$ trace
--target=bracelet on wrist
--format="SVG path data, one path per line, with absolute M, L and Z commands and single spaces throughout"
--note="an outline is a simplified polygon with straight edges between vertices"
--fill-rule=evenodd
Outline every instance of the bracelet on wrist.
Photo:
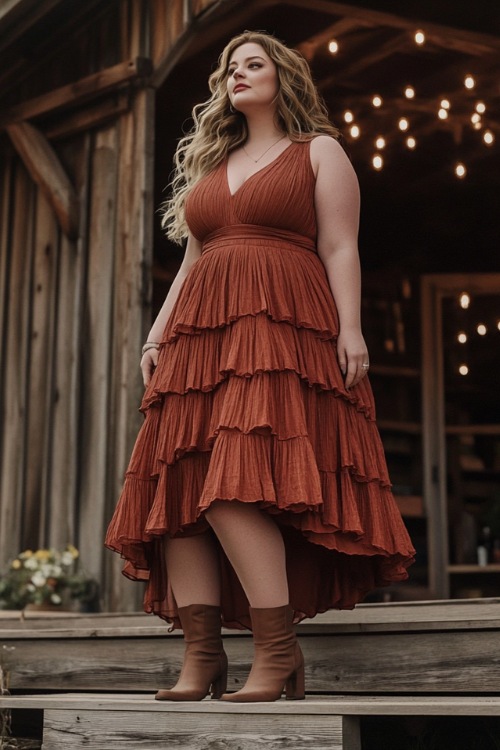
M 148 341 L 143 345 L 142 350 L 142 354 L 144 355 L 149 349 L 154 348 L 158 350 L 160 346 L 158 342 L 154 342 Z

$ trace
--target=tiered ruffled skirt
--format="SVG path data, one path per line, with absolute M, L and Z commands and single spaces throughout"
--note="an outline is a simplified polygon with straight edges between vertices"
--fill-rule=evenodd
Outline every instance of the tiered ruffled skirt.
M 285 541 L 291 602 L 298 620 L 332 608 L 351 608 L 374 588 L 405 579 L 414 551 L 391 492 L 383 451 L 376 424 L 373 398 L 367 378 L 351 391 L 345 390 L 336 355 L 337 315 L 323 264 L 314 252 L 282 239 L 257 237 L 242 244 L 225 235 L 213 237 L 184 282 L 164 333 L 157 367 L 140 406 L 145 415 L 127 471 L 122 495 L 107 533 L 106 544 L 126 558 L 125 576 L 148 581 L 144 609 L 179 624 L 164 558 L 163 537 L 198 534 L 210 529 L 203 513 L 216 500 L 256 503 L 277 520 Z M 249 627 L 248 603 L 228 560 L 220 549 L 224 623 L 230 627 Z

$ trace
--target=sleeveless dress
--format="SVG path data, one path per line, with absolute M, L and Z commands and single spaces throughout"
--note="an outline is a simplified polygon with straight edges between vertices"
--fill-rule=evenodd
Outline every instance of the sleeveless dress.
M 356 387 L 346 391 L 336 355 L 338 315 L 323 263 L 316 253 L 315 179 L 310 160 L 310 142 L 293 142 L 272 162 L 252 175 L 232 196 L 227 182 L 227 159 L 195 186 L 186 204 L 186 217 L 192 234 L 202 242 L 202 254 L 186 276 L 163 334 L 157 364 L 140 406 L 145 417 L 126 474 L 122 494 L 107 532 L 106 545 L 127 560 L 123 573 L 132 579 L 147 581 L 143 608 L 179 626 L 177 608 L 166 570 L 163 538 L 200 534 L 210 528 L 204 514 L 214 500 L 255 503 L 278 523 L 285 542 L 290 599 L 297 621 L 332 608 L 353 608 L 372 589 L 405 579 L 415 553 L 393 496 L 375 416 L 373 396 L 366 376 Z M 228 559 L 220 548 L 223 622 L 227 627 L 250 627 L 248 602 Z

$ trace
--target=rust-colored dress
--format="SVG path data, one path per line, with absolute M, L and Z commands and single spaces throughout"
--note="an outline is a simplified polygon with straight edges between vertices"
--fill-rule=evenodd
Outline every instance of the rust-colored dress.
M 308 142 L 292 143 L 276 159 L 246 180 L 233 196 L 228 188 L 226 159 L 191 191 L 185 211 L 191 232 L 202 242 L 202 254 L 189 271 L 164 331 L 157 366 L 140 405 L 145 417 L 133 451 L 120 500 L 108 530 L 105 544 L 126 558 L 125 576 L 148 581 L 143 608 L 179 625 L 177 610 L 166 569 L 162 537 L 199 534 L 210 528 L 203 514 L 215 500 L 255 503 L 276 520 L 285 540 L 290 596 L 296 621 L 331 608 L 352 608 L 373 588 L 405 579 L 415 553 L 391 492 L 383 450 L 376 424 L 373 397 L 367 377 L 351 390 L 345 390 L 336 354 L 338 315 L 323 264 L 316 253 L 315 184 Z M 228 627 L 249 627 L 248 601 L 225 554 L 220 550 L 223 620 Z

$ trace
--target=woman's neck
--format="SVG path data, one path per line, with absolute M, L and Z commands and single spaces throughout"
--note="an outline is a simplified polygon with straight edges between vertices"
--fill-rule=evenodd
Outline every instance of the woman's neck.
M 248 132 L 247 144 L 264 144 L 280 137 L 284 133 L 276 125 L 274 117 L 269 117 L 268 112 L 264 116 L 260 116 L 256 113 L 250 116 L 246 116 Z

